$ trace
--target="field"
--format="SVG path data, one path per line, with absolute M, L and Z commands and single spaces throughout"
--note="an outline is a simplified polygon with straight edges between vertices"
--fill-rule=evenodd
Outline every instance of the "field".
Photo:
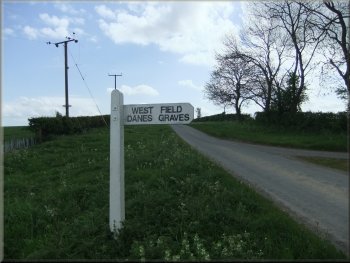
M 35 134 L 31 131 L 30 131 L 28 126 L 16 126 L 12 127 L 4 127 L 3 131 L 4 137 L 4 141 L 6 141 L 12 139 L 21 138 L 19 139 L 25 138 L 29 138 L 34 136 Z
M 125 128 L 125 177 L 126 219 L 122 228 L 115 240 L 109 230 L 108 221 L 109 203 L 109 130 L 105 128 L 92 130 L 82 135 L 62 136 L 50 141 L 25 149 L 6 154 L 4 158 L 4 188 L 5 204 L 4 209 L 5 259 L 110 259 L 183 261 L 188 260 L 279 259 L 342 259 L 346 257 L 332 245 L 297 223 L 267 200 L 183 143 L 168 126 L 130 126 Z

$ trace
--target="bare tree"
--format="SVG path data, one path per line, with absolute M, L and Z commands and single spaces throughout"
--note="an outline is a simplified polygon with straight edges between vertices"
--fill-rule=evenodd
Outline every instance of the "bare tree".
M 281 76 L 281 68 L 287 48 L 288 35 L 282 30 L 278 26 L 276 19 L 271 19 L 266 17 L 266 13 L 268 10 L 264 4 L 258 3 L 254 3 L 249 6 L 250 13 L 249 16 L 250 18 L 248 24 L 246 24 L 240 34 L 240 38 L 244 56 L 252 63 L 256 66 L 256 71 L 254 76 L 251 77 L 255 79 L 256 86 L 252 91 L 255 96 L 253 96 L 253 100 L 267 112 L 270 111 L 271 101 L 272 101 L 275 87 L 275 81 L 279 78 L 284 78 Z
M 272 2 L 264 3 L 266 10 L 265 18 L 276 20 L 278 27 L 284 30 L 289 37 L 288 46 L 294 51 L 289 55 L 292 60 L 291 66 L 288 71 L 288 75 L 298 76 L 298 85 L 295 90 L 295 94 L 289 108 L 291 112 L 296 112 L 301 101 L 307 85 L 306 78 L 308 74 L 314 67 L 313 58 L 318 47 L 325 37 L 325 32 L 321 32 L 314 29 L 314 25 L 310 18 L 311 17 L 312 10 L 307 6 L 313 4 L 308 2 L 299 2 L 286 0 L 282 2 Z
M 350 1 L 323 1 L 323 3 L 315 3 L 312 5 L 307 5 L 303 3 L 304 7 L 309 9 L 312 15 L 310 19 L 311 24 L 320 32 L 317 34 L 325 34 L 325 38 L 320 49 L 322 53 L 325 56 L 328 63 L 324 66 L 327 69 L 333 68 L 342 79 L 345 85 L 345 88 L 337 87 L 337 94 L 345 96 L 350 94 L 350 44 L 349 40 L 350 34 L 350 28 L 349 24 L 350 14 Z
M 208 99 L 219 105 L 229 105 L 233 106 L 237 115 L 241 117 L 241 108 L 244 103 L 251 99 L 251 86 L 252 82 L 251 77 L 253 68 L 249 62 L 239 53 L 234 54 L 230 52 L 223 55 L 217 55 L 216 58 L 218 64 L 215 70 L 211 74 L 211 79 L 205 86 L 205 94 Z

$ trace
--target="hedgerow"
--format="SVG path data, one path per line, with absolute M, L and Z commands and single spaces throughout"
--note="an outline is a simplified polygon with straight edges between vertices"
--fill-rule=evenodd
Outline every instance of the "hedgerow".
M 263 112 L 257 112 L 255 115 L 255 121 L 260 124 L 277 126 L 285 128 L 289 128 L 295 130 L 307 131 L 314 132 L 326 131 L 338 133 L 343 133 L 347 131 L 348 112 L 343 112 L 333 113 L 329 112 L 325 113 L 321 112 L 303 112 L 291 113 L 287 112 L 281 113 L 272 111 L 267 113 Z
M 208 116 L 203 117 L 193 120 L 193 122 L 199 122 L 216 121 L 241 121 L 252 120 L 252 119 L 249 114 L 242 114 L 239 116 L 236 114 L 228 114 L 223 113 L 219 114 Z
M 38 117 L 29 119 L 29 128 L 36 133 L 36 137 L 40 140 L 46 140 L 53 136 L 57 135 L 61 135 L 76 134 L 84 132 L 92 128 L 104 127 L 109 125 L 110 115 L 96 116 L 88 116 L 70 117 L 66 117 L 56 113 L 56 117 Z
M 288 112 L 280 113 L 276 111 L 272 111 L 268 112 L 259 112 L 255 113 L 255 120 L 248 114 L 243 114 L 239 117 L 235 114 L 219 114 L 197 118 L 193 122 L 234 121 L 252 122 L 264 126 L 270 126 L 278 128 L 291 129 L 296 131 L 315 132 L 321 132 L 344 133 L 347 131 L 348 113 L 346 112 L 331 113 L 331 112 L 326 113 L 320 112 L 302 112 L 292 113 Z

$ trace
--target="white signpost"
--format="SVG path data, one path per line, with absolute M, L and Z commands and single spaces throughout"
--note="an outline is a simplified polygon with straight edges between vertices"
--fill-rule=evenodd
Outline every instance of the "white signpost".
M 123 94 L 117 90 L 113 90 L 111 94 L 110 138 L 110 213 L 109 222 L 111 231 L 114 232 L 121 228 L 121 224 L 125 217 L 124 181 L 124 125 L 138 125 L 161 124 L 188 124 L 194 119 L 194 109 L 192 105 L 188 103 L 149 104 L 127 105 L 123 105 Z

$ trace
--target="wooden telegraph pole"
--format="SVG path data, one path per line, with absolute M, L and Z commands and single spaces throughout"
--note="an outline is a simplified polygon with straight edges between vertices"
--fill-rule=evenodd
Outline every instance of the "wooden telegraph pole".
M 64 44 L 64 48 L 65 64 L 65 101 L 65 105 L 62 105 L 65 107 L 66 111 L 66 117 L 69 117 L 69 107 L 72 105 L 69 105 L 68 90 L 68 58 L 67 53 L 68 43 L 73 41 L 77 44 L 78 40 L 73 38 L 67 37 L 66 36 L 67 40 L 60 42 L 55 43 L 47 42 L 47 44 L 54 44 L 57 48 L 60 44 Z

